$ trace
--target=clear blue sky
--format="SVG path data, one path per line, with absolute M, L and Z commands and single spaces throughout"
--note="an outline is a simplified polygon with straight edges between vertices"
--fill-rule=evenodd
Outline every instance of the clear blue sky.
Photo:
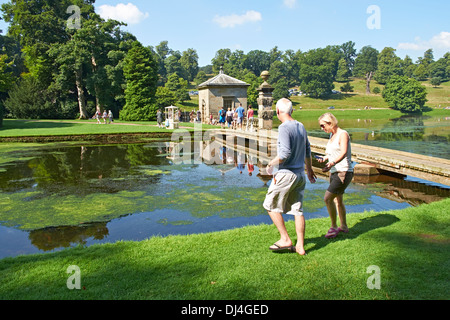
M 303 0 L 161 0 L 97 0 L 95 4 L 96 11 L 105 17 L 111 17 L 128 22 L 126 29 L 132 33 L 145 45 L 157 46 L 161 41 L 167 40 L 170 48 L 181 52 L 189 48 L 197 49 L 200 66 L 209 64 L 217 51 L 222 48 L 239 49 L 246 53 L 255 49 L 267 51 L 276 46 L 283 51 L 288 49 L 305 51 L 330 45 L 339 45 L 348 41 L 353 41 L 358 52 L 363 46 L 369 45 L 381 51 L 385 47 L 393 47 L 399 57 L 403 58 L 408 54 L 415 62 L 427 49 L 432 48 L 435 60 L 441 58 L 443 54 L 450 51 L 450 1 L 446 0 L 323 0 L 319 1 Z M 0 21 L 0 29 L 6 29 L 5 24 Z M 0 0 L 0 4 L 8 1 Z

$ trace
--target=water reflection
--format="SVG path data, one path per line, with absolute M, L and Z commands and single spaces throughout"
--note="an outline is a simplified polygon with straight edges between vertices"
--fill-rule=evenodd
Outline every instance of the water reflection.
M 142 145 L 116 145 L 114 146 L 91 146 L 59 147 L 50 149 L 32 150 L 31 154 L 25 151 L 17 152 L 16 157 L 20 160 L 7 164 L 0 175 L 0 192 L 15 192 L 28 189 L 43 191 L 39 196 L 74 194 L 81 196 L 99 192 L 113 193 L 134 188 L 134 184 L 149 184 L 158 182 L 158 175 L 139 176 L 139 165 L 168 165 L 169 161 L 163 157 L 157 157 L 163 152 L 161 147 L 157 148 L 147 148 Z M 21 158 L 30 159 L 21 162 Z
M 265 165 L 272 156 L 270 146 L 226 143 L 211 139 L 207 141 L 190 139 L 181 142 L 167 141 L 120 145 L 44 146 L 40 148 L 26 148 L 18 152 L 0 154 L 6 161 L 0 161 L 0 222 L 0 239 L 3 245 L 0 249 L 0 258 L 17 254 L 59 250 L 68 247 L 126 240 L 143 240 L 155 235 L 184 234 L 222 230 L 252 224 L 271 223 L 261 205 L 272 178 L 265 170 Z M 378 177 L 366 180 L 357 178 L 346 196 L 349 204 L 348 212 L 361 212 L 365 210 L 390 210 L 439 200 L 449 196 L 449 190 L 394 178 L 383 180 Z M 329 184 L 324 176 L 317 184 L 307 186 L 305 205 L 308 218 L 328 216 L 322 200 L 324 192 Z
M 45 251 L 50 251 L 61 248 L 68 248 L 77 245 L 86 245 L 89 239 L 98 240 L 104 240 L 109 233 L 107 226 L 107 223 L 94 223 L 84 226 L 78 226 L 80 227 L 70 226 L 56 227 L 30 231 L 29 235 L 30 243 L 40 250 Z
M 361 119 L 351 120 L 343 118 L 339 119 L 340 126 L 348 131 L 352 138 L 352 142 L 360 144 L 392 149 L 446 159 L 450 158 L 450 150 L 449 146 L 450 134 L 450 117 L 433 117 L 420 115 L 414 116 L 405 115 L 399 118 L 391 119 Z M 317 126 L 317 121 L 308 121 L 304 123 L 309 133 L 313 136 L 324 138 L 328 138 Z

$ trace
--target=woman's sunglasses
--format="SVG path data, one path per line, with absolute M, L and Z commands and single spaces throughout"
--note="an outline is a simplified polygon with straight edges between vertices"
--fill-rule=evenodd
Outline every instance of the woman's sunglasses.
M 325 124 L 320 124 L 320 128 L 324 129 L 325 128 Z M 328 121 L 327 124 L 329 124 Z

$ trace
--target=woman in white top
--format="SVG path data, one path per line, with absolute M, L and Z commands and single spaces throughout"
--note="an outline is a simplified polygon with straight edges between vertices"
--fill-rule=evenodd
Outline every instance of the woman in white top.
M 343 200 L 343 195 L 346 189 L 353 179 L 353 168 L 351 158 L 351 148 L 350 137 L 348 132 L 338 127 L 338 122 L 335 116 L 330 113 L 326 113 L 319 118 L 319 123 L 322 130 L 331 135 L 326 150 L 326 156 L 318 160 L 320 162 L 328 162 L 322 171 L 326 172 L 330 171 L 330 185 L 325 194 L 324 200 L 326 204 L 331 221 L 331 227 L 326 234 L 325 238 L 334 238 L 341 232 L 347 233 L 348 229 L 346 221 L 346 209 Z M 337 227 L 337 214 L 339 215 L 340 223 L 340 228 Z

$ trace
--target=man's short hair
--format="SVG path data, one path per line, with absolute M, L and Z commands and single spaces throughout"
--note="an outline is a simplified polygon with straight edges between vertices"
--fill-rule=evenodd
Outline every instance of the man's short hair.
M 289 99 L 285 98 L 283 98 L 279 100 L 276 105 L 277 111 L 278 109 L 280 113 L 283 113 L 291 115 L 293 111 L 293 107 L 292 103 Z

